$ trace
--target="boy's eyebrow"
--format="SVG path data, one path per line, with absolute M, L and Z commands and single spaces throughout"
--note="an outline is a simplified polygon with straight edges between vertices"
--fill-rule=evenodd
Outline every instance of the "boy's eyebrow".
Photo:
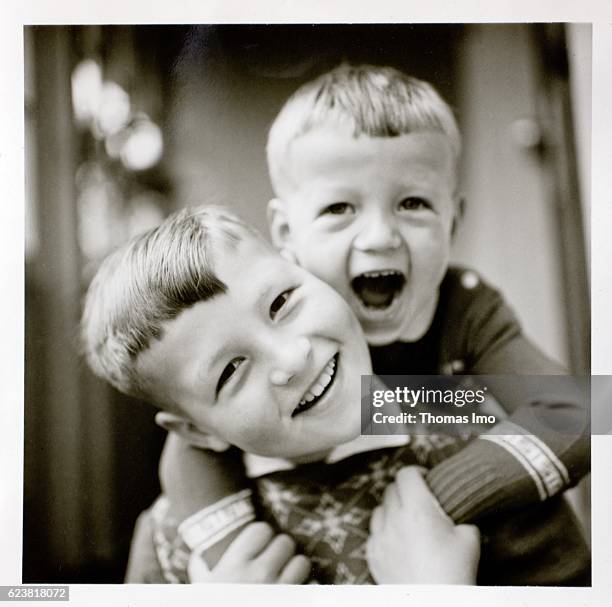
M 221 348 L 210 358 L 198 361 L 196 372 L 198 382 L 204 386 L 209 393 L 211 402 L 216 401 L 215 387 L 216 383 L 213 374 L 213 369 L 214 367 L 222 357 L 223 353 L 223 348 Z
M 261 282 L 265 284 L 258 291 L 254 300 L 254 305 L 258 307 L 262 306 L 263 303 L 268 300 L 272 291 L 278 287 L 279 280 L 278 279 L 278 268 L 273 271 L 269 271 L 262 277 Z

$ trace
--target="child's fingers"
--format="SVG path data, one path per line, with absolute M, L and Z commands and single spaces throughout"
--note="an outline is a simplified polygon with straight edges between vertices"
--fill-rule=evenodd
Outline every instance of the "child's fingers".
M 460 524 L 455 527 L 456 532 L 462 536 L 465 540 L 471 542 L 476 545 L 480 546 L 480 532 L 477 526 L 469 524 Z
M 193 552 L 189 559 L 187 571 L 190 582 L 195 583 L 201 583 L 209 581 L 211 578 L 211 573 L 202 556 L 196 552 Z
M 221 559 L 224 561 L 232 560 L 233 561 L 244 562 L 252 559 L 262 552 L 270 542 L 274 534 L 273 530 L 267 523 L 258 521 L 247 525 L 237 538 L 234 540 Z
M 401 469 L 396 476 L 395 482 L 400 501 L 402 506 L 414 509 L 414 512 L 429 515 L 439 515 L 450 522 L 451 520 L 444 511 L 435 497 L 429 488 L 423 476 L 422 468 L 414 466 L 410 466 Z
M 301 584 L 308 580 L 311 569 L 311 562 L 305 555 L 295 555 L 284 568 L 281 573 L 278 580 L 278 584 Z
M 275 537 L 256 559 L 258 566 L 260 566 L 270 575 L 275 577 L 295 553 L 296 547 L 295 541 L 287 535 L 282 534 Z
M 406 466 L 398 471 L 395 478 L 395 483 L 397 486 L 398 493 L 401 500 L 406 503 L 411 503 L 414 498 L 412 491 L 418 490 L 420 495 L 422 495 L 421 487 L 427 487 L 423 477 L 422 468 L 415 466 Z
M 382 532 L 384 524 L 384 514 L 382 506 L 377 506 L 373 511 L 371 516 L 369 529 L 371 535 L 375 535 L 378 533 Z
M 385 491 L 383 499 L 383 504 L 388 512 L 393 509 L 409 507 L 413 500 L 410 492 L 414 484 L 420 482 L 424 483 L 423 477 L 424 469 L 418 466 L 410 466 L 400 469 L 395 478 L 394 482 L 388 485 Z
M 401 502 L 400 497 L 396 483 L 390 483 L 386 488 L 383 495 L 382 506 L 386 513 L 389 514 L 395 510 L 399 509 L 402 505 Z

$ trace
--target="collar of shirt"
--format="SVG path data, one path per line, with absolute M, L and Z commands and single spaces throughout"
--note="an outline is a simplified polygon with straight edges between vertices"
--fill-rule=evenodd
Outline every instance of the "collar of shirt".
M 325 463 L 331 464 L 356 454 L 386 448 L 403 446 L 409 443 L 410 435 L 362 435 L 351 441 L 334 448 L 325 459 Z M 296 468 L 296 463 L 280 458 L 271 458 L 245 453 L 243 457 L 248 478 L 256 478 L 266 474 Z

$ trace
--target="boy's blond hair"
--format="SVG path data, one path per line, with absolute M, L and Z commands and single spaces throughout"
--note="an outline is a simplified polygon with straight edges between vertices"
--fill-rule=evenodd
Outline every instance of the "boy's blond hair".
M 407 75 L 394 68 L 366 65 L 354 66 L 344 64 L 301 86 L 287 101 L 274 121 L 269 132 L 267 147 L 267 157 L 272 186 L 278 196 L 283 179 L 283 166 L 290 143 L 300 136 L 322 126 L 338 126 L 350 129 L 354 137 L 365 135 L 372 137 L 392 137 L 410 133 L 428 131 L 440 132 L 447 136 L 456 162 L 461 151 L 461 139 L 453 112 L 431 84 Z
M 91 283 L 86 296 L 81 326 L 81 334 L 86 358 L 93 371 L 122 392 L 157 403 L 144 378 L 140 377 L 136 369 L 137 356 L 148 347 L 152 339 L 160 339 L 163 334 L 163 324 L 194 304 L 226 292 L 227 287 L 214 273 L 214 259 L 216 254 L 225 253 L 245 238 L 255 238 L 269 246 L 260 234 L 224 208 L 208 206 L 185 209 L 168 217 L 162 224 L 133 239 L 105 259 Z

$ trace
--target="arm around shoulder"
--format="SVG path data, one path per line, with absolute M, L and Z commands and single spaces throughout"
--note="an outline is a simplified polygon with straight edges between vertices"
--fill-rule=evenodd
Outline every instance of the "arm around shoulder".
M 453 356 L 465 362 L 464 373 L 472 375 L 488 375 L 487 384 L 508 417 L 459 452 L 429 471 L 426 478 L 432 490 L 444 508 L 455 521 L 471 521 L 492 512 L 497 512 L 542 501 L 561 491 L 574 485 L 590 470 L 590 432 L 588 420 L 588 390 L 584 390 L 584 378 L 567 376 L 564 368 L 549 358 L 525 337 L 516 318 L 499 293 L 485 284 L 478 284 L 468 293 L 462 293 L 463 309 L 452 314 L 461 314 L 449 322 L 447 334 L 454 325 L 460 329 L 448 339 Z

